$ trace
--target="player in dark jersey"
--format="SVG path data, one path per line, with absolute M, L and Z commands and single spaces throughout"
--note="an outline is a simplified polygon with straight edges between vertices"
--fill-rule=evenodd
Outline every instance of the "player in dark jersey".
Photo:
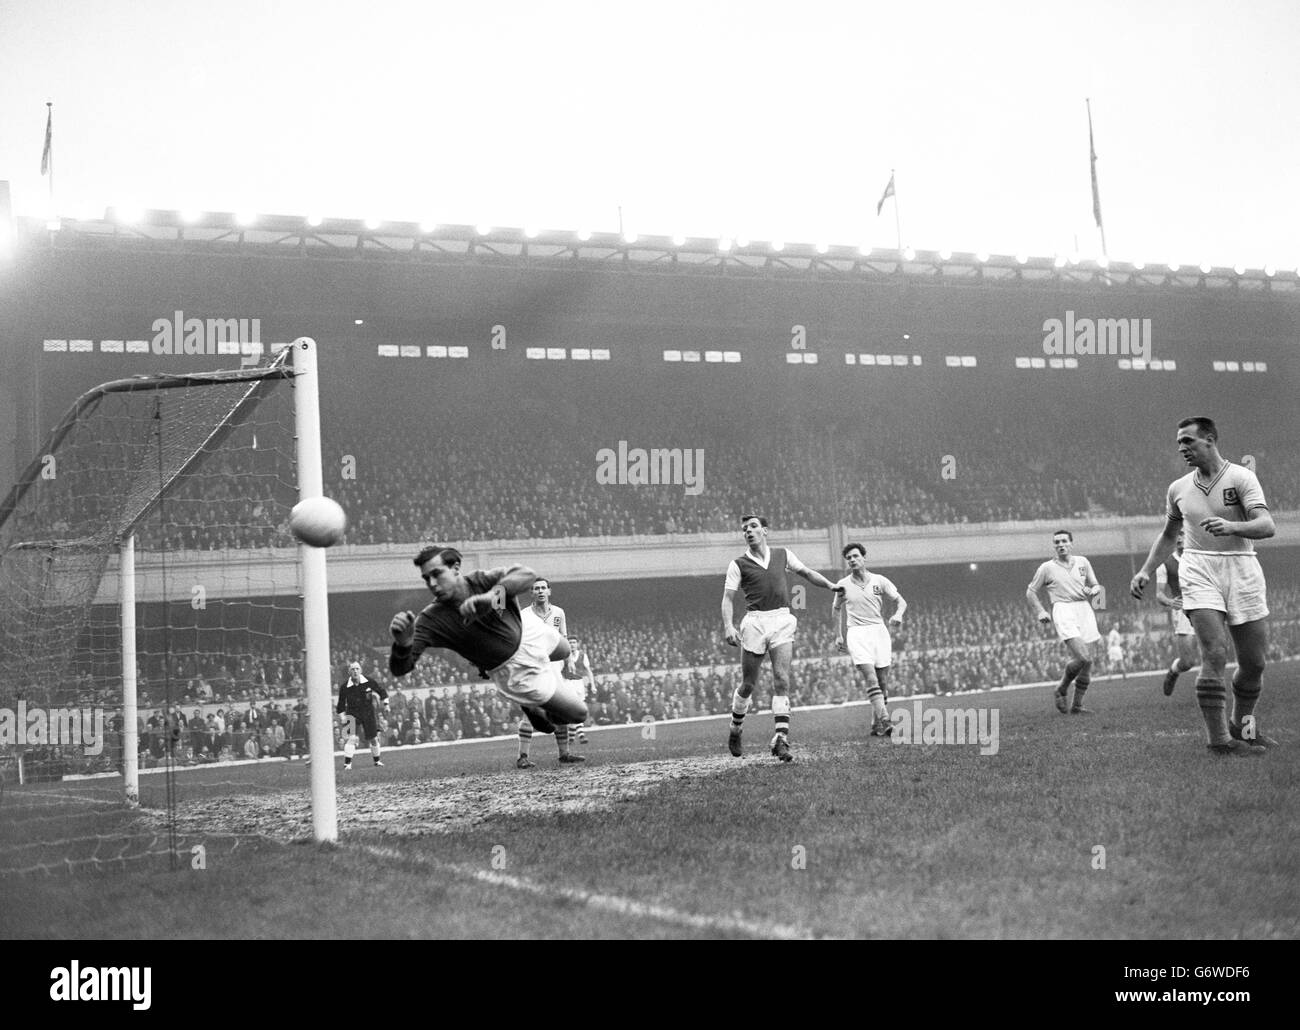
M 740 758 L 742 726 L 766 654 L 770 656 L 773 678 L 772 710 L 775 730 L 770 752 L 782 762 L 792 761 L 788 738 L 790 717 L 789 688 L 791 677 L 793 642 L 797 621 L 790 610 L 791 596 L 787 572 L 791 572 L 842 597 L 844 590 L 804 564 L 788 549 L 768 547 L 768 519 L 757 515 L 744 515 L 741 520 L 741 530 L 749 549 L 728 565 L 721 608 L 726 644 L 742 647 L 742 684 L 734 693 L 728 747 L 731 754 Z M 734 598 L 738 591 L 745 595 L 746 611 L 739 630 L 734 623 Z
M 368 741 L 374 766 L 382 767 L 376 699 L 381 703 L 386 713 L 389 709 L 387 692 L 383 685 L 364 676 L 360 662 L 353 661 L 349 666 L 349 679 L 340 686 L 336 711 L 344 717 L 346 738 L 344 748 L 344 771 L 351 770 L 358 738 Z
M 539 732 L 556 732 L 563 762 L 568 754 L 568 735 L 556 730 L 587 719 L 587 706 L 554 670 L 551 663 L 569 657 L 569 642 L 552 626 L 535 619 L 523 619 L 518 597 L 529 592 L 538 575 L 531 569 L 521 565 L 463 573 L 461 552 L 452 547 L 424 547 L 413 560 L 435 600 L 416 615 L 409 611 L 396 613 L 389 626 L 394 639 L 389 662 L 390 672 L 399 678 L 411 671 L 425 649 L 436 646 L 453 650 L 476 666 L 483 677 L 492 679 L 501 695 L 521 705 Z
M 562 663 L 560 673 L 563 678 L 570 682 L 583 700 L 596 697 L 594 672 L 587 654 L 576 636 L 568 636 L 571 652 L 569 659 Z M 571 733 L 576 733 L 577 743 L 586 744 L 587 740 L 584 726 L 570 727 Z

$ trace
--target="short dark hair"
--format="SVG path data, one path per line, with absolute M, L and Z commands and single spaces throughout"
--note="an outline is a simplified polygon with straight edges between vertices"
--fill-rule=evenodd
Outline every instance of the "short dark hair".
M 1073 542 L 1073 536 L 1071 531 L 1064 529 L 1057 529 L 1052 535 L 1053 539 L 1059 535 L 1065 535 L 1069 538 L 1069 542 Z
M 856 549 L 862 553 L 863 557 L 865 557 L 865 547 L 863 544 L 856 542 L 847 543 L 842 550 L 842 557 L 847 558 L 850 552 Z
M 435 557 L 440 558 L 445 565 L 449 566 L 462 564 L 462 555 L 456 548 L 448 546 L 428 545 L 420 550 L 413 560 L 413 564 L 418 568 Z
M 1217 442 L 1219 436 L 1216 424 L 1211 418 L 1203 416 L 1195 416 L 1182 419 L 1176 427 L 1180 429 L 1193 425 L 1197 427 L 1198 434 L 1204 438 L 1210 438 Z
M 539 583 L 544 583 L 549 588 L 550 586 L 549 579 L 543 576 L 537 576 L 533 583 L 533 588 Z
M 753 514 L 746 514 L 741 516 L 740 521 L 741 525 L 752 519 L 757 519 L 762 527 L 767 528 L 769 524 L 768 519 L 764 516 Z

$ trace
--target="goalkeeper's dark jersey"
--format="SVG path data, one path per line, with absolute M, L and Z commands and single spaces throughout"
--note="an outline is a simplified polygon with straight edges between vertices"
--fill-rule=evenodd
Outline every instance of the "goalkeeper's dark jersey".
M 365 678 L 360 684 L 353 684 L 350 680 L 342 684 L 339 691 L 339 700 L 336 708 L 337 712 L 363 720 L 369 719 L 373 713 L 373 703 L 368 695 L 372 691 L 381 700 L 387 700 L 387 690 L 379 683 Z
M 475 665 L 484 676 L 488 671 L 504 664 L 518 650 L 522 637 L 522 616 L 517 600 L 510 596 L 503 610 L 491 610 L 468 625 L 459 612 L 459 605 L 435 601 L 426 606 L 416 618 L 412 645 L 406 649 L 394 644 L 390 656 L 390 670 L 394 676 L 403 676 L 412 669 L 426 648 L 439 647 L 451 649 Z M 486 593 L 496 583 L 481 570 L 464 576 L 472 594 Z

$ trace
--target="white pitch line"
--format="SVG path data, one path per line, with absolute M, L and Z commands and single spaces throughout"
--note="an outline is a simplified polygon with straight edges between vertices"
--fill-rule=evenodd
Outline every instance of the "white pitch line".
M 736 917 L 702 915 L 686 912 L 664 905 L 641 902 L 615 895 L 593 893 L 581 889 L 558 886 L 546 886 L 525 878 L 501 872 L 442 862 L 375 845 L 359 844 L 359 849 L 375 857 L 389 861 L 410 862 L 436 870 L 551 901 L 562 900 L 582 905 L 595 910 L 642 919 L 649 919 L 697 930 L 738 933 L 762 939 L 797 940 L 817 939 L 816 935 L 805 929 L 780 923 L 757 922 Z

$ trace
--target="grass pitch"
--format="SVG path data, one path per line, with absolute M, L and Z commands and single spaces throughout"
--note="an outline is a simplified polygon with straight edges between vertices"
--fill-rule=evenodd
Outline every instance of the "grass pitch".
M 7 790 L 0 807 L 0 936 L 25 938 L 823 937 L 932 938 L 1289 938 L 1300 935 L 1300 891 L 1293 870 L 1300 825 L 1300 704 L 1295 691 L 1300 668 L 1294 661 L 1268 669 L 1260 724 L 1281 743 L 1260 759 L 1216 759 L 1203 746 L 1190 673 L 1167 700 L 1155 675 L 1096 683 L 1088 696 L 1095 716 L 1061 716 L 1046 687 L 959 695 L 922 701 L 924 707 L 998 710 L 998 753 L 981 755 L 978 744 L 897 744 L 869 737 L 870 709 L 856 706 L 794 713 L 795 763 L 782 766 L 767 754 L 771 715 L 748 717 L 744 760 L 726 755 L 726 718 L 595 731 L 583 766 L 559 766 L 551 738 L 534 737 L 535 770 L 515 770 L 513 740 L 385 751 L 383 770 L 359 752 L 354 772 L 338 775 L 340 844 L 326 849 L 311 844 L 307 770 L 299 762 L 204 768 L 178 774 L 177 838 L 169 837 L 162 776 L 142 776 L 142 811 L 130 814 L 115 803 L 115 779 Z

